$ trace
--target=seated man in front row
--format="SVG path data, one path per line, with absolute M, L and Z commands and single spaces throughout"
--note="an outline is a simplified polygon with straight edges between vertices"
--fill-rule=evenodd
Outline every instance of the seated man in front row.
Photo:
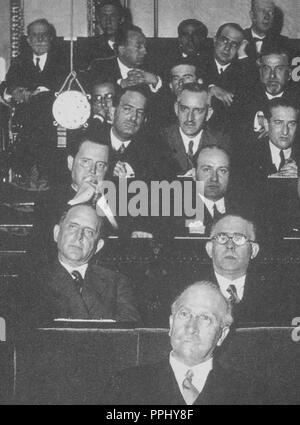
M 33 301 L 32 314 L 34 319 L 43 320 L 49 320 L 57 318 L 74 319 L 112 319 L 117 321 L 134 322 L 139 321 L 139 315 L 135 307 L 132 290 L 126 278 L 120 274 L 104 268 L 93 263 L 93 257 L 102 247 L 104 242 L 101 238 L 102 219 L 96 213 L 93 207 L 87 204 L 79 204 L 70 208 L 61 218 L 60 222 L 54 228 L 54 238 L 57 244 L 57 258 L 53 265 L 37 277 L 37 286 L 35 290 L 35 295 L 31 297 Z
M 165 405 L 220 404 L 254 404 L 260 402 L 253 384 L 244 376 L 233 370 L 220 365 L 213 357 L 215 349 L 222 344 L 228 333 L 232 323 L 231 306 L 216 285 L 207 281 L 200 281 L 186 288 L 173 303 L 170 319 L 170 337 L 172 348 L 169 358 L 157 364 L 129 369 L 120 373 L 112 379 L 110 388 L 106 393 L 106 402 L 114 405 L 123 404 Z

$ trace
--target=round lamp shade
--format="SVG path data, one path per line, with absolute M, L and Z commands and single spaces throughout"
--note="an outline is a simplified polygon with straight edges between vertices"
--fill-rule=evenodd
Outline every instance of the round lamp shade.
M 68 129 L 77 129 L 84 125 L 90 116 L 91 111 L 91 107 L 89 102 L 86 96 L 82 92 L 73 90 L 63 92 L 57 96 L 52 109 L 53 115 L 56 121 L 59 125 Z

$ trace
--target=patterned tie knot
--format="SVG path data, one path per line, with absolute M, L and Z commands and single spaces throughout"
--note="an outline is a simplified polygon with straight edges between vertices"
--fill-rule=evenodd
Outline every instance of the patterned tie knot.
M 76 290 L 81 294 L 82 292 L 84 281 L 82 276 L 79 271 L 75 270 L 71 273 L 74 282 L 75 284 Z
M 282 150 L 280 150 L 280 159 L 279 170 L 278 168 L 279 172 L 283 167 L 285 164 L 285 160 L 284 151 Z
M 190 164 L 193 168 L 194 165 L 194 154 L 193 152 L 194 142 L 192 139 L 189 143 L 188 148 L 187 156 Z
M 125 149 L 125 145 L 126 144 L 122 143 L 118 151 L 118 153 L 122 155 L 124 152 L 126 148 Z
M 233 304 L 237 304 L 241 301 L 240 300 L 237 294 L 237 290 L 235 285 L 234 284 L 230 284 L 227 289 L 227 291 L 229 294 L 229 301 Z
M 190 368 L 186 373 L 185 377 L 182 383 L 183 395 L 184 398 L 186 402 L 186 404 L 191 405 L 193 404 L 199 395 L 199 392 L 193 384 L 192 385 L 192 381 L 194 374 L 193 372 Z

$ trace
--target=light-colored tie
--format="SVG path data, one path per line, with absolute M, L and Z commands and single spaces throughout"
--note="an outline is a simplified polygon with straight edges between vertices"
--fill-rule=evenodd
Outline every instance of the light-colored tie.
M 192 379 L 194 374 L 192 370 L 190 369 L 189 369 L 186 374 L 182 384 L 182 389 L 183 397 L 187 405 L 191 405 L 195 402 L 199 395 L 199 391 L 196 388 L 192 383 Z
M 230 296 L 229 297 L 229 301 L 233 304 L 238 304 L 240 301 L 240 299 L 237 294 L 237 290 L 235 285 L 234 284 L 230 284 L 227 289 L 227 293 L 228 292 Z

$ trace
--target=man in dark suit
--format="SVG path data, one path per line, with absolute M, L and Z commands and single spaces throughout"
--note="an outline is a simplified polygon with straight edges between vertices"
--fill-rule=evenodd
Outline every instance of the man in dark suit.
M 298 137 L 299 109 L 293 102 L 282 97 L 271 99 L 264 112 L 265 118 L 265 122 L 264 126 L 267 132 L 267 136 L 258 139 L 248 151 L 248 162 L 245 168 L 245 175 L 248 181 L 248 186 L 255 189 L 257 198 L 264 216 L 268 218 L 265 228 L 268 232 L 270 237 L 279 237 L 291 235 L 294 229 L 299 228 L 299 212 L 298 203 L 296 197 L 296 180 L 298 176 L 299 147 L 297 141 Z
M 234 215 L 226 215 L 213 224 L 210 239 L 206 245 L 206 250 L 212 261 L 213 270 L 208 275 L 210 279 L 217 283 L 221 291 L 226 298 L 230 299 L 233 304 L 233 316 L 236 323 L 241 324 L 258 322 L 263 323 L 271 323 L 275 324 L 284 321 L 290 323 L 288 300 L 288 282 L 283 283 L 279 278 L 278 273 L 270 272 L 267 276 L 253 272 L 250 268 L 250 263 L 257 255 L 259 251 L 259 245 L 256 240 L 256 231 L 253 222 L 240 216 Z
M 170 338 L 172 350 L 168 359 L 158 364 L 143 366 L 121 372 L 111 380 L 111 384 L 106 393 L 105 402 L 110 404 L 117 405 L 122 404 L 167 405 L 238 404 L 253 404 L 260 401 L 256 397 L 254 385 L 246 377 L 232 369 L 220 365 L 214 358 L 215 349 L 222 344 L 228 333 L 232 323 L 231 308 L 230 304 L 222 294 L 217 286 L 210 282 L 203 281 L 195 283 L 184 290 L 175 301 L 172 306 L 172 313 L 170 317 Z
M 240 91 L 244 91 L 247 87 L 252 87 L 256 79 L 256 73 L 247 56 L 245 49 L 247 42 L 244 38 L 243 30 L 237 23 L 225 23 L 218 28 L 214 41 L 214 49 L 208 57 L 204 57 L 199 63 L 200 75 L 204 83 L 210 87 L 210 94 L 212 97 L 212 106 L 214 110 L 214 115 L 213 119 L 220 129 L 226 128 L 230 128 L 232 117 L 232 106 L 236 97 Z
M 96 35 L 93 37 L 89 37 L 88 44 L 86 46 L 86 39 L 79 39 L 79 42 L 77 46 L 76 63 L 80 70 L 86 70 L 92 61 L 98 59 L 104 59 L 111 58 L 115 56 L 114 44 L 116 35 L 121 25 L 124 21 L 125 11 L 119 0 L 103 0 L 99 3 L 98 1 L 95 5 Z
M 234 176 L 232 172 L 229 153 L 222 147 L 215 145 L 201 147 L 196 162 L 194 192 L 191 197 L 194 201 L 195 206 L 198 210 L 196 214 L 196 218 L 192 217 L 188 219 L 186 216 L 182 217 L 174 217 L 174 232 L 177 236 L 185 234 L 191 235 L 200 234 L 209 236 L 210 234 L 212 223 L 221 216 L 227 213 L 237 213 L 255 211 L 255 204 L 248 191 L 246 195 L 242 188 L 241 181 Z M 186 193 L 182 199 L 188 199 Z M 203 187 L 196 184 L 203 183 Z M 199 197 L 196 201 L 194 197 Z
M 281 43 L 287 47 L 288 45 L 288 37 L 282 36 L 274 26 L 275 21 L 276 7 L 273 0 L 251 0 L 251 9 L 249 13 L 252 22 L 252 26 L 244 30 L 245 32 L 245 37 L 249 42 L 246 48 L 246 52 L 251 59 L 255 60 L 259 58 L 263 46 L 264 46 L 271 42 Z
M 20 137 L 21 141 L 16 153 L 19 171 L 25 175 L 29 173 L 31 167 L 38 167 L 41 175 L 45 174 L 49 177 L 52 161 L 48 158 L 52 158 L 56 145 L 56 129 L 53 125 L 52 107 L 55 92 L 60 86 L 67 74 L 65 58 L 55 45 L 54 27 L 46 19 L 38 19 L 27 26 L 27 38 L 28 48 L 24 49 L 20 56 L 13 60 L 4 81 L 1 86 L 1 91 L 5 100 L 12 103 L 16 108 L 14 119 L 21 127 Z
M 264 112 L 270 100 L 277 98 L 287 99 L 295 103 L 295 105 L 299 105 L 299 86 L 291 80 L 291 73 L 290 60 L 287 51 L 276 45 L 262 47 L 261 56 L 258 62 L 260 79 L 252 90 L 247 90 L 238 97 L 236 104 L 236 116 L 234 141 L 236 145 L 236 152 L 242 161 L 244 159 L 247 161 L 247 156 L 244 158 L 242 154 L 247 147 L 251 148 L 255 139 L 267 136 L 264 124 Z M 240 134 L 245 135 L 241 140 Z
M 297 178 L 298 174 L 296 159 L 296 152 L 297 148 L 295 145 L 297 130 L 299 119 L 299 110 L 294 103 L 281 97 L 270 100 L 264 112 L 265 118 L 264 126 L 267 132 L 267 136 L 258 140 L 254 145 L 250 152 L 251 158 L 249 158 L 249 166 L 252 170 L 252 174 L 264 180 L 269 177 L 286 178 Z
M 100 77 L 105 81 L 111 81 L 118 84 L 123 88 L 134 86 L 140 84 L 146 84 L 155 93 L 161 88 L 162 84 L 160 77 L 149 71 L 144 69 L 143 65 L 145 57 L 147 53 L 146 46 L 146 38 L 142 31 L 139 27 L 129 24 L 123 24 L 120 28 L 116 36 L 115 45 L 116 56 L 110 59 L 96 59 L 90 64 L 87 75 L 88 84 L 91 84 Z
M 54 228 L 54 239 L 57 244 L 58 256 L 54 264 L 37 275 L 36 294 L 33 299 L 33 305 L 32 316 L 38 320 L 59 318 L 72 319 L 112 319 L 118 321 L 139 321 L 139 315 L 134 304 L 133 294 L 128 281 L 124 276 L 94 264 L 92 260 L 95 253 L 100 250 L 104 242 L 101 238 L 102 219 L 98 216 L 94 208 L 87 204 L 79 204 L 70 208 L 61 218 L 59 223 Z
M 154 133 L 164 127 L 167 127 L 176 122 L 177 118 L 175 113 L 174 106 L 178 94 L 184 84 L 194 82 L 202 83 L 203 81 L 199 77 L 199 71 L 197 66 L 195 60 L 188 58 L 181 58 L 169 64 L 168 68 L 164 69 L 163 86 L 157 95 L 153 97 L 149 110 L 149 114 L 148 125 Z
M 205 128 L 205 123 L 209 120 L 213 113 L 210 103 L 210 99 L 207 87 L 198 83 L 188 83 L 182 85 L 181 89 L 178 93 L 174 107 L 178 122 L 164 129 L 158 134 L 157 139 L 165 155 L 164 168 L 166 173 L 170 172 L 170 178 L 174 178 L 178 175 L 183 175 L 192 176 L 191 171 L 194 166 L 195 160 L 201 147 L 210 144 L 219 144 L 227 146 L 229 142 L 228 138 L 216 131 L 212 132 Z

